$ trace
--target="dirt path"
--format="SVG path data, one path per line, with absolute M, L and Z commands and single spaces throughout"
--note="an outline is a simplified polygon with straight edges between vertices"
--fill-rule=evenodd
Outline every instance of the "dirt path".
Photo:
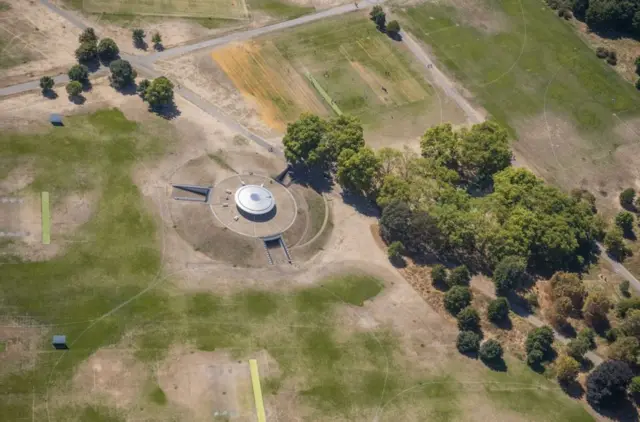
M 436 67 L 432 59 L 421 47 L 414 39 L 411 35 L 404 31 L 400 31 L 404 43 L 414 55 L 420 63 L 424 65 L 431 74 L 431 82 L 444 91 L 446 95 L 452 99 L 465 113 L 471 123 L 479 123 L 485 120 L 485 116 L 473 107 L 466 98 L 459 93 L 454 82 L 450 79 L 441 71 Z
M 619 262 L 611 258 L 606 252 L 605 246 L 597 242 L 597 244 L 601 251 L 600 257 L 610 263 L 612 267 L 614 272 L 630 282 L 630 285 L 640 294 L 640 281 Z

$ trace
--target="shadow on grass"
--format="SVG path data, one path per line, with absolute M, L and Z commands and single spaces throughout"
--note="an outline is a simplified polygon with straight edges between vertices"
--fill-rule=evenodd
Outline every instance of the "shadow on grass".
M 572 398 L 576 399 L 580 399 L 584 396 L 585 391 L 581 384 L 576 381 L 570 382 L 560 382 L 559 384 L 561 388 L 566 394 Z
M 490 369 L 494 371 L 501 372 L 506 372 L 508 368 L 506 362 L 501 357 L 500 359 L 486 360 L 481 359 L 482 362 Z
M 615 421 L 624 422 L 635 422 L 639 421 L 638 410 L 631 401 L 625 398 L 614 401 L 616 402 L 607 403 L 607 406 L 598 406 L 592 404 L 592 408 L 600 415 Z
M 142 40 L 143 41 L 138 41 L 134 40 L 133 44 L 135 48 L 140 49 L 144 51 L 147 51 L 148 49 L 148 45 L 146 41 Z
M 396 268 L 405 268 L 407 265 L 405 258 L 401 256 L 397 256 L 395 257 L 390 257 L 389 260 L 392 265 Z
M 387 36 L 391 39 L 395 41 L 400 42 L 404 39 L 403 38 L 401 34 L 396 32 L 390 33 L 391 32 L 386 32 Z
M 502 329 L 503 330 L 510 330 L 513 328 L 513 324 L 510 318 L 507 315 L 507 317 L 501 320 L 497 321 L 491 321 L 492 324 L 498 328 Z

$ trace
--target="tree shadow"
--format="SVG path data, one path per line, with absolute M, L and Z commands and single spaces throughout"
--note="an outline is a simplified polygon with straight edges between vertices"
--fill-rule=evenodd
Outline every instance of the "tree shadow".
M 401 42 L 403 39 L 402 35 L 398 32 L 391 32 L 385 31 L 388 37 L 393 40 L 399 42 Z
M 605 317 L 606 318 L 600 318 L 598 319 L 593 321 L 591 325 L 596 334 L 601 337 L 606 337 L 606 333 L 611 327 L 611 325 L 609 319 Z
M 290 173 L 292 181 L 305 187 L 309 187 L 318 193 L 327 193 L 331 191 L 333 186 L 333 179 L 330 173 L 321 168 L 313 168 L 309 169 L 302 165 L 291 165 Z
M 141 41 L 134 40 L 133 43 L 134 47 L 140 49 L 144 51 L 146 51 L 148 50 L 148 46 L 147 42 L 143 40 Z
M 176 118 L 180 116 L 181 114 L 180 110 L 177 108 L 176 104 L 172 102 L 171 104 L 164 105 L 160 106 L 150 107 L 150 110 L 159 116 L 167 120 L 171 120 Z
M 511 311 L 512 311 L 517 315 L 524 318 L 533 314 L 531 307 L 528 301 L 524 298 L 514 292 L 509 292 L 506 296 L 510 306 Z
M 396 268 L 405 268 L 407 265 L 406 260 L 401 256 L 396 256 L 394 257 L 390 257 L 389 260 L 392 265 Z
M 53 90 L 52 89 L 48 89 L 43 91 L 43 96 L 48 99 L 54 100 L 54 99 L 58 98 L 58 94 Z
M 77 105 L 81 105 L 85 103 L 86 102 L 86 98 L 85 97 L 81 95 L 76 95 L 78 96 L 69 96 L 69 100 L 73 103 Z
M 158 44 L 154 44 L 154 50 L 158 51 L 159 52 L 164 51 L 164 47 L 162 43 L 156 43 Z
M 459 351 L 461 355 L 471 359 L 478 360 L 478 353 L 477 351 L 461 352 Z
M 559 384 L 562 390 L 570 397 L 576 399 L 581 399 L 584 395 L 585 391 L 581 384 L 576 381 L 572 381 L 570 382 L 560 382 Z
M 92 91 L 93 86 L 90 80 L 89 79 L 85 79 L 87 80 L 82 81 L 82 88 L 83 92 L 88 92 Z
M 90 73 L 94 73 L 98 71 L 99 70 L 101 66 L 100 60 L 99 58 L 95 58 L 90 60 L 81 62 L 81 64 L 85 65 Z
M 343 191 L 341 194 L 344 203 L 351 206 L 359 213 L 366 216 L 371 217 L 376 217 L 376 218 L 380 216 L 380 211 L 378 207 L 369 199 L 361 195 L 355 194 L 349 192 Z
M 630 400 L 625 398 L 623 399 L 619 399 L 607 404 L 607 406 L 600 406 L 590 403 L 592 407 L 598 414 L 616 421 L 623 422 L 635 422 L 639 421 L 638 410 Z
M 573 326 L 568 322 L 564 322 L 566 323 L 559 325 L 555 327 L 558 332 L 565 337 L 574 338 L 577 336 L 577 332 Z
M 595 366 L 593 362 L 589 359 L 587 357 L 583 357 L 583 358 L 579 360 L 580 367 L 580 371 L 585 373 L 591 371 L 594 367 Z
M 637 237 L 633 229 L 629 230 L 625 230 L 623 233 L 624 238 L 633 241 L 637 240 Z
M 482 362 L 490 369 L 494 371 L 501 372 L 506 372 L 508 368 L 506 362 L 501 357 L 500 359 L 486 360 L 481 359 Z
M 118 53 L 116 56 L 109 58 L 107 58 L 99 57 L 99 62 L 102 66 L 106 67 L 110 67 L 109 66 L 113 61 L 121 59 L 120 55 Z
M 117 88 L 114 87 L 115 90 L 121 94 L 130 96 L 131 95 L 137 95 L 137 87 L 135 83 L 130 83 L 123 87 Z
M 497 327 L 503 330 L 510 330 L 513 328 L 513 324 L 510 318 L 508 316 L 503 319 L 498 321 L 491 321 L 492 324 Z

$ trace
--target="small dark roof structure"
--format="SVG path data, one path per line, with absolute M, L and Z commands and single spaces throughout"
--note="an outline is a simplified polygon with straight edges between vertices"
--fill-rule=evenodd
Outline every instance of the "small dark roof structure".
M 52 113 L 49 119 L 51 124 L 55 126 L 63 126 L 63 119 L 61 115 L 60 114 Z
M 62 335 L 55 335 L 53 336 L 52 345 L 57 349 L 66 349 L 68 348 L 66 342 L 66 336 Z

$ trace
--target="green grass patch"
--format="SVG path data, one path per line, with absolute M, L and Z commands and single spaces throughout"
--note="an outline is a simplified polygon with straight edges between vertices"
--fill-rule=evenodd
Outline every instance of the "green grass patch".
M 469 90 L 494 118 L 511 129 L 512 133 L 520 130 L 521 142 L 516 145 L 522 149 L 528 163 L 552 179 L 560 173 L 561 181 L 573 183 L 583 177 L 592 176 L 586 172 L 593 164 L 608 163 L 602 157 L 611 155 L 611 151 L 625 142 L 612 129 L 620 123 L 614 114 L 624 117 L 635 115 L 640 96 L 635 88 L 623 80 L 574 33 L 573 29 L 537 0 L 498 0 L 487 6 L 506 17 L 507 22 L 502 29 L 492 32 L 480 30 L 466 24 L 461 11 L 443 4 L 427 3 L 419 6 L 397 10 L 405 28 L 428 45 L 440 62 Z M 581 141 L 565 141 L 574 133 L 547 134 L 546 121 L 555 131 L 555 117 L 568 121 Z M 540 143 L 533 144 L 527 138 Z
M 11 9 L 11 5 L 9 3 L 2 1 L 0 1 L 0 12 L 2 12 L 7 11 Z
M 275 18 L 284 20 L 293 19 L 315 11 L 315 7 L 302 6 L 284 1 L 272 0 L 247 0 L 247 6 L 251 12 L 257 11 L 259 12 L 263 12 Z
M 485 390 L 489 399 L 499 407 L 541 420 L 553 420 L 573 422 L 593 421 L 593 419 L 579 403 L 570 401 L 556 384 L 548 382 L 545 377 L 534 372 L 524 365 L 520 361 L 510 360 L 508 373 L 489 371 L 486 376 L 486 380 L 490 382 L 485 385 Z M 513 383 L 515 379 L 529 387 L 523 388 Z
M 149 395 L 150 400 L 155 403 L 161 405 L 166 405 L 167 403 L 167 399 L 165 394 L 163 390 L 158 386 L 156 386 Z
M 42 233 L 42 244 L 50 244 L 50 230 L 51 226 L 50 209 L 49 192 L 41 192 L 41 215 L 42 223 L 41 221 Z
M 337 115 L 342 115 L 343 113 L 337 105 L 331 98 L 328 93 L 324 90 L 317 80 L 308 72 L 304 75 L 309 79 L 314 87 L 319 93 L 322 97 L 333 110 Z

